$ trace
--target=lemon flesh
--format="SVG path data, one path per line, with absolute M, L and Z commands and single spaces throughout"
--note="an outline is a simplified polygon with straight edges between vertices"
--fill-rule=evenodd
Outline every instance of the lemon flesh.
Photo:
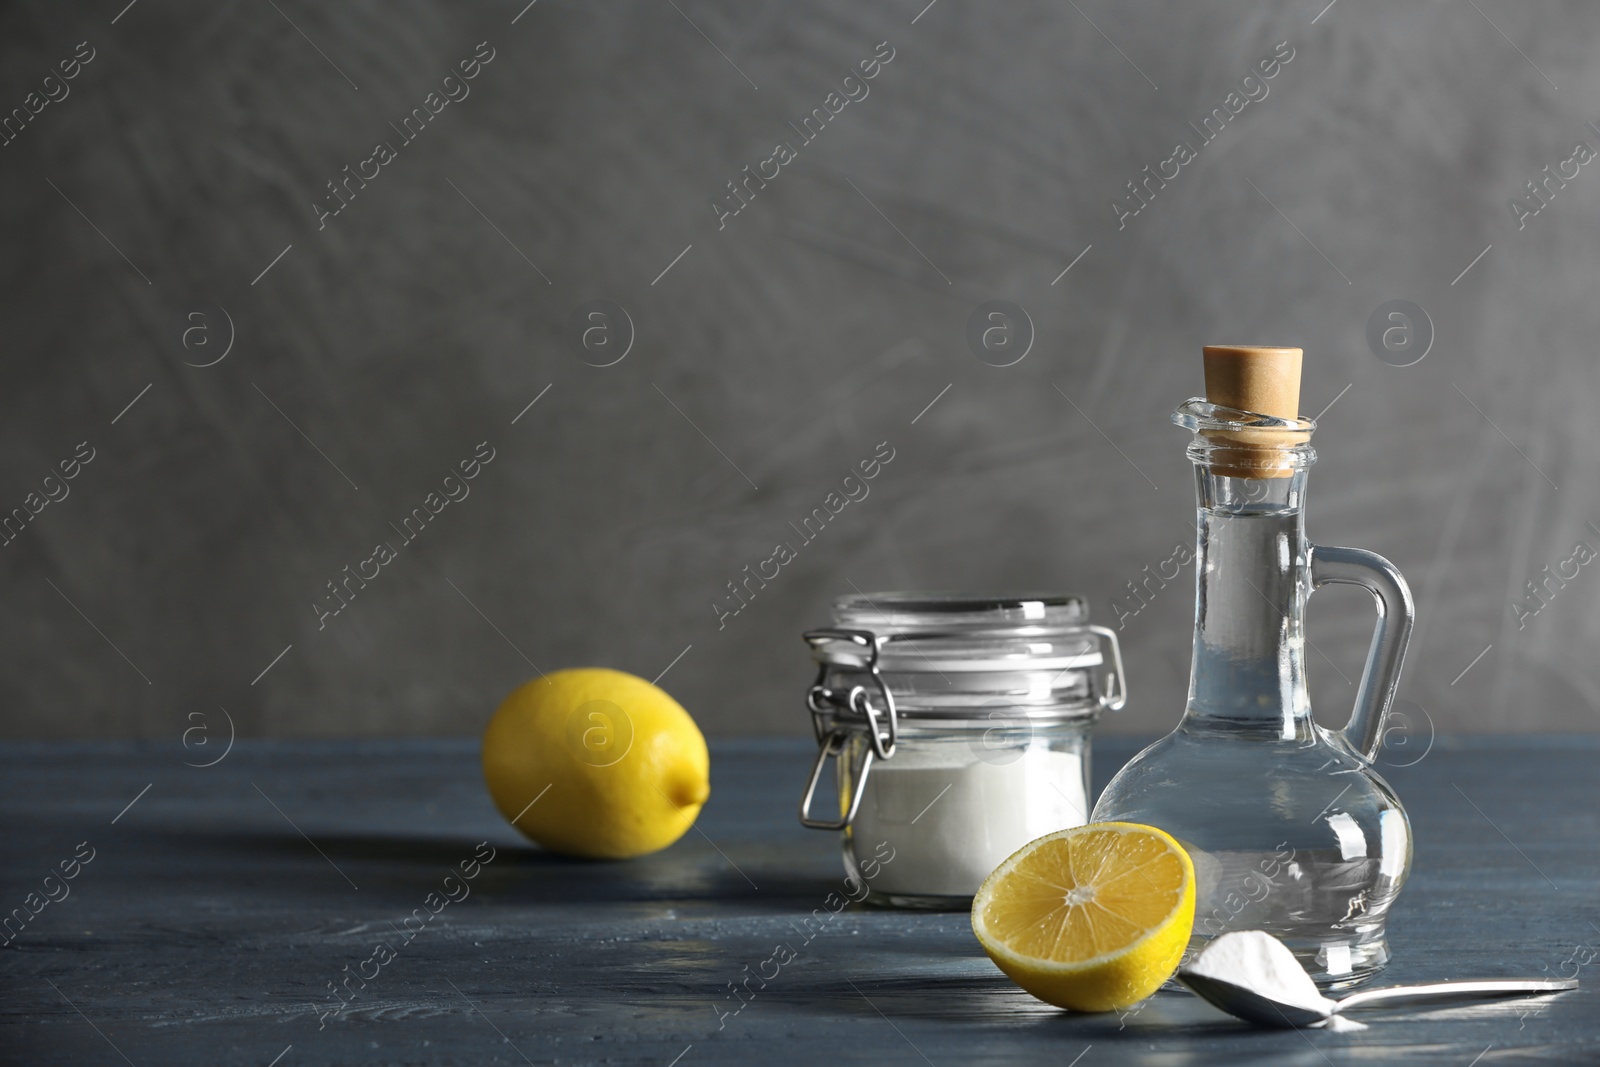
M 624 858 L 653 852 L 672 844 L 689 829 L 709 795 L 709 756 L 704 738 L 691 716 L 666 692 L 636 676 L 602 667 L 561 670 L 527 682 L 504 698 L 483 736 L 483 770 L 490 794 L 499 811 L 530 839 L 555 852 L 587 858 Z
M 1040 837 L 1016 852 L 991 873 L 974 898 L 971 921 L 977 938 L 994 963 L 1024 990 L 1052 1005 L 1089 1013 L 1127 1008 L 1153 993 L 1176 969 L 1191 935 L 1195 906 L 1195 879 L 1191 860 L 1177 841 L 1161 830 L 1140 824 L 1108 822 L 1075 827 Z

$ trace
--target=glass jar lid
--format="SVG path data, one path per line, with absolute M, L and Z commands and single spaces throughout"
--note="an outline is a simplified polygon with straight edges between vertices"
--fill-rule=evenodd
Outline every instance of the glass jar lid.
M 864 700 L 882 709 L 895 708 L 897 718 L 969 722 L 1003 715 L 1040 721 L 1090 717 L 1124 705 L 1125 682 L 1115 633 L 1089 623 L 1088 603 L 1080 596 L 1049 593 L 978 595 L 954 593 L 857 593 L 834 601 L 834 627 L 805 633 L 820 671 L 807 699 L 815 716 L 858 722 L 870 718 Z
M 929 672 L 1087 670 L 1104 663 L 1101 645 L 1088 625 L 1089 608 L 1082 596 L 1031 592 L 994 595 L 888 592 L 840 596 L 835 600 L 833 616 L 838 629 L 874 634 L 878 668 L 885 672 L 915 674 Z M 864 667 L 874 651 L 851 639 L 812 641 L 817 661 L 844 667 Z

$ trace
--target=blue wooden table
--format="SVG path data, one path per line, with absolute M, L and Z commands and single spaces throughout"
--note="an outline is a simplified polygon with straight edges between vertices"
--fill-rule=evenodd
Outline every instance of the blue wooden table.
M 666 852 L 625 863 L 576 862 L 547 855 L 524 843 L 491 808 L 479 776 L 475 741 L 241 743 L 210 768 L 177 745 L 0 746 L 0 812 L 4 833 L 0 905 L 12 915 L 0 961 L 0 1062 L 34 1065 L 591 1064 L 1055 1063 L 1243 1064 L 1600 1062 L 1600 738 L 1440 738 L 1416 765 L 1384 771 L 1407 804 L 1416 834 L 1415 872 L 1392 914 L 1389 982 L 1500 974 L 1580 974 L 1584 988 L 1557 998 L 1364 1016 L 1363 1033 L 1254 1031 L 1182 992 L 1164 992 L 1124 1015 L 1070 1015 L 1021 993 L 984 958 L 963 914 L 909 914 L 827 904 L 844 887 L 835 838 L 798 827 L 794 806 L 812 748 L 802 741 L 754 741 L 713 744 L 713 795 L 695 830 Z M 748 1002 L 731 994 L 782 942 L 795 956 Z M 1134 751 L 1131 744 L 1101 738 L 1096 747 L 1098 783 Z

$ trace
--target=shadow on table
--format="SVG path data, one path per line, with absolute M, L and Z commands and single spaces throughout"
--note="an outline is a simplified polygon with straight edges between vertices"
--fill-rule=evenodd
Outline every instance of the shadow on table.
M 474 881 L 474 892 L 516 903 L 545 903 L 707 900 L 737 905 L 743 913 L 801 915 L 825 908 L 830 893 L 844 893 L 843 879 L 812 870 L 798 871 L 736 865 L 718 849 L 673 847 L 654 854 L 623 860 L 581 859 L 560 855 L 531 844 L 494 842 L 494 859 L 482 866 Z M 297 872 L 303 862 L 321 863 L 318 853 L 363 885 L 428 871 L 447 872 L 474 858 L 477 842 L 458 836 L 319 831 L 308 838 L 286 827 L 282 832 L 271 830 L 239 831 L 187 830 L 180 832 L 144 831 L 144 837 L 171 837 L 159 850 L 207 859 L 236 856 L 260 863 L 284 863 L 285 874 Z
M 791 993 L 805 1001 L 814 1001 L 831 1015 L 843 1013 L 865 1017 L 913 1018 L 934 1021 L 993 1022 L 1057 1030 L 1085 1040 L 1110 1041 L 1123 1034 L 1127 1040 L 1147 1041 L 1152 1034 L 1244 1038 L 1287 1034 L 1291 1031 L 1268 1031 L 1222 1015 L 1193 996 L 1182 992 L 1163 992 L 1125 1012 L 1079 1013 L 1054 1008 L 1025 993 L 1000 974 L 941 974 L 925 972 L 888 976 L 864 971 L 859 975 L 808 982 L 803 989 L 791 987 Z M 1260 1058 L 1243 1054 L 1229 1062 L 1299 1063 L 1297 1056 L 1285 1054 L 1280 1042 L 1269 1042 L 1276 1047 L 1262 1050 Z M 1313 1048 L 1303 1048 L 1308 1063 L 1322 1061 L 1319 1053 Z

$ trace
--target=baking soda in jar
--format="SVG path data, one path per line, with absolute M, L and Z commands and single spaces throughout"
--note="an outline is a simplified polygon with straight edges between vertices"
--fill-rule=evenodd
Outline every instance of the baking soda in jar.
M 844 597 L 835 603 L 834 628 L 806 633 L 820 670 L 807 698 L 820 747 L 800 813 L 805 826 L 840 831 L 846 871 L 866 885 L 869 902 L 904 907 L 965 908 L 983 881 L 998 864 L 1032 839 L 1087 821 L 1090 730 L 1101 711 L 1122 706 L 1125 690 L 1115 634 L 1087 623 L 1087 605 L 1078 597 L 1044 594 L 969 596 L 886 593 Z M 813 814 L 821 771 L 834 760 L 840 818 Z

